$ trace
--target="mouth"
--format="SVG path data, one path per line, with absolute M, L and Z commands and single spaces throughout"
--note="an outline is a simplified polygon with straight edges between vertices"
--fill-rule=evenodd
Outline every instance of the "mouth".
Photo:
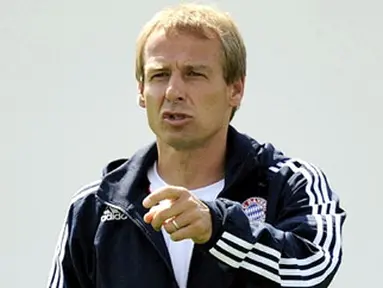
M 166 112 L 164 113 L 163 114 L 163 119 L 168 120 L 183 120 L 189 118 L 191 118 L 192 117 L 188 115 L 183 113 L 171 112 Z

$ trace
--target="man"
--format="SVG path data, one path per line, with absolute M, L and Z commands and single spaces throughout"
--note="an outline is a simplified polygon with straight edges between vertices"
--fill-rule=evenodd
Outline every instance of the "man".
M 149 125 L 156 136 L 156 141 L 128 158 L 114 161 L 107 165 L 101 180 L 83 187 L 72 199 L 57 247 L 54 264 L 48 287 L 167 287 L 328 287 L 339 268 L 342 256 L 342 228 L 346 213 L 340 208 L 337 196 L 332 192 L 324 175 L 317 167 L 298 159 L 292 159 L 279 152 L 270 144 L 260 144 L 249 136 L 238 132 L 230 123 L 243 98 L 246 72 L 246 49 L 236 26 L 228 15 L 204 5 L 185 4 L 161 11 L 144 27 L 137 41 L 136 70 L 139 93 L 139 105 L 146 110 Z

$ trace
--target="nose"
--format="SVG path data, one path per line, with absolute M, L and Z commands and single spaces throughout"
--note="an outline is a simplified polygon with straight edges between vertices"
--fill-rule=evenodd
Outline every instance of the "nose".
M 182 78 L 176 75 L 172 74 L 172 75 L 169 80 L 165 95 L 165 98 L 170 102 L 180 102 L 184 100 L 185 98 L 185 91 L 184 82 Z

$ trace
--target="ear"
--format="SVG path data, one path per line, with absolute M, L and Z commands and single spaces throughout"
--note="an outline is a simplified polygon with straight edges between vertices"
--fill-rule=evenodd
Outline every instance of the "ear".
M 230 106 L 235 107 L 239 107 L 241 103 L 243 97 L 244 91 L 245 78 L 242 78 L 236 81 L 231 85 L 230 98 L 229 100 Z
M 138 84 L 138 91 L 139 89 L 138 98 L 138 105 L 142 108 L 146 108 L 146 103 L 145 99 L 143 95 L 143 91 L 144 89 L 143 84 L 144 83 L 140 82 Z

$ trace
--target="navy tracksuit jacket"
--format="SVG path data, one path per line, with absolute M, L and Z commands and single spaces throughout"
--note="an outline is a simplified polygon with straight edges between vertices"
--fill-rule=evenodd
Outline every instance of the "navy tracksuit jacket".
M 189 272 L 188 288 L 283 287 L 328 287 L 340 265 L 342 257 L 342 229 L 346 214 L 339 204 L 339 200 L 330 188 L 325 176 L 317 167 L 298 159 L 292 159 L 279 152 L 270 144 L 262 144 L 230 127 L 228 136 L 225 187 L 216 200 L 206 203 L 211 210 L 213 222 L 213 235 L 209 242 L 204 244 L 195 244 Z M 63 287 L 70 288 L 100 287 L 117 288 L 178 288 L 162 234 L 143 221 L 143 216 L 147 211 L 141 204 L 148 191 L 149 184 L 145 173 L 158 157 L 154 143 L 140 150 L 127 160 L 122 159 L 111 162 L 105 169 L 101 180 L 83 187 L 73 196 L 57 246 L 48 287 L 53 288 Z

